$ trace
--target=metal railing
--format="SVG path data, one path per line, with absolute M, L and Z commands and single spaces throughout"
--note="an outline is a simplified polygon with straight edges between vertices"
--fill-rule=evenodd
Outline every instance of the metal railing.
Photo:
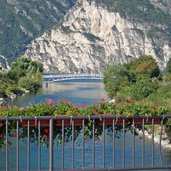
M 131 117 L 111 115 L 101 115 L 97 116 L 60 116 L 18 117 L 0 117 L 0 139 L 4 139 L 4 146 L 0 144 L 2 149 L 5 148 L 5 170 L 8 171 L 10 166 L 9 158 L 10 154 L 9 146 L 8 142 L 12 134 L 15 134 L 16 144 L 15 143 L 16 148 L 15 152 L 16 158 L 16 162 L 14 170 L 19 171 L 20 167 L 19 161 L 20 159 L 20 148 L 19 143 L 24 137 L 26 140 L 26 157 L 27 155 L 26 171 L 33 170 L 30 163 L 30 145 L 33 141 L 33 137 L 37 144 L 37 151 L 34 152 L 37 156 L 37 160 L 35 160 L 37 166 L 36 170 L 47 170 L 51 171 L 56 170 L 124 170 L 146 170 L 167 169 L 171 169 L 171 165 L 165 165 L 163 159 L 161 143 L 163 131 L 163 127 L 165 119 L 171 118 L 171 115 L 166 115 L 163 117 L 144 117 L 146 116 Z M 48 159 L 49 160 L 48 169 L 42 168 L 42 144 L 45 140 L 49 150 Z M 155 133 L 154 128 L 155 124 L 159 125 L 158 129 L 160 129 L 160 140 L 158 146 L 159 153 L 157 165 L 155 163 L 155 144 L 154 139 Z M 146 159 L 146 154 L 145 150 L 146 144 L 145 130 L 146 125 L 150 125 L 151 133 L 152 137 L 151 142 L 151 146 L 148 157 Z M 60 156 L 61 156 L 60 167 L 54 166 L 56 145 L 53 143 L 60 140 L 58 145 L 61 149 Z M 98 155 L 96 153 L 96 142 L 97 139 L 101 142 L 101 157 L 100 166 L 96 165 Z M 126 142 L 128 139 L 126 136 L 129 131 L 129 142 L 132 144 L 129 150 L 131 161 L 128 165 L 126 155 L 127 151 Z M 115 142 L 118 140 L 118 131 L 119 133 L 120 142 L 119 144 L 121 153 L 120 158 L 121 160 L 120 165 L 116 165 L 117 156 L 116 151 L 119 145 Z M 140 144 L 141 149 L 136 150 L 136 143 L 137 131 L 138 127 L 142 132 Z M 66 142 L 70 141 L 71 149 L 70 153 L 71 159 L 65 160 L 66 146 Z M 109 135 L 105 132 L 109 132 L 111 137 L 110 157 L 106 157 L 107 153 L 106 149 L 108 144 L 106 138 Z M 91 149 L 89 160 L 89 166 L 86 165 L 86 154 L 87 150 L 86 143 L 87 138 L 89 141 L 88 151 Z M 79 150 L 79 157 L 76 157 L 75 150 L 75 143 L 78 137 L 80 141 Z M 65 168 L 66 161 L 70 163 L 70 168 Z M 136 151 L 141 154 L 139 160 L 137 157 Z M 146 161 L 149 160 L 151 164 L 146 165 Z M 75 164 L 79 162 L 79 169 Z M 136 163 L 137 159 L 139 164 Z M 110 163 L 110 167 L 107 163 Z
M 44 74 L 43 77 L 45 83 L 55 82 L 67 80 L 80 79 L 103 79 L 103 75 L 101 74 Z

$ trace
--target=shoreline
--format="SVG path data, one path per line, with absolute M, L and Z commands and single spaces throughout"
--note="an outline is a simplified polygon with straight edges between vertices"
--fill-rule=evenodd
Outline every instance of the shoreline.
M 3 107 L 8 106 L 9 103 L 8 102 L 13 100 L 28 93 L 30 93 L 30 91 L 25 89 L 21 89 L 23 90 L 19 93 L 17 94 L 12 93 L 8 95 L 5 96 L 7 97 L 0 97 L 0 107 Z
M 169 138 L 169 137 L 165 131 L 163 128 L 162 134 L 163 132 L 161 142 L 161 147 L 170 149 L 171 151 L 171 138 Z M 160 142 L 160 134 L 159 134 L 154 131 L 154 143 L 158 144 L 159 146 Z M 145 130 L 144 133 L 145 137 L 149 139 L 152 139 L 152 134 Z M 142 137 L 143 133 L 142 130 L 138 130 L 138 134 Z M 159 131 L 160 129 L 162 127 L 159 127 Z

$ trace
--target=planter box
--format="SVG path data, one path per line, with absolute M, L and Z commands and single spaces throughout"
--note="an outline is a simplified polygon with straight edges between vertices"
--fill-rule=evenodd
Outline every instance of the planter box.
M 125 125 L 127 125 L 128 121 L 128 119 L 118 118 L 119 119 L 115 119 L 114 118 L 115 123 L 114 124 L 117 126 L 122 126 L 123 124 L 123 120 L 125 120 Z M 104 119 L 105 123 L 105 125 L 113 125 L 113 120 L 113 119 L 107 118 L 108 119 Z M 103 119 L 101 120 L 99 120 L 99 124 L 102 125 L 103 125 Z
M 40 120 L 40 126 L 43 127 L 49 127 L 49 120 Z M 84 119 L 75 119 L 73 120 L 74 122 L 74 126 L 81 126 L 82 124 L 82 120 Z M 36 120 L 30 120 L 30 124 L 29 122 L 30 127 L 37 127 L 38 125 L 38 120 L 34 121 Z M 58 120 L 54 120 L 54 125 L 57 126 L 62 126 L 62 120 L 60 119 L 56 119 Z M 72 122 L 71 124 L 71 119 L 65 119 L 64 122 L 64 126 L 71 126 Z M 28 122 L 29 121 L 25 120 L 21 122 L 20 125 L 22 127 L 27 127 L 28 123 Z
M 143 123 L 143 119 L 141 118 L 135 118 L 134 121 L 135 125 L 142 125 Z M 151 125 L 152 123 L 152 118 L 148 118 L 144 119 L 144 125 Z M 161 119 L 159 118 L 154 118 L 154 124 L 160 124 L 161 123 Z
M 44 127 L 48 127 L 49 125 L 49 120 L 41 120 L 40 123 L 40 125 Z M 38 125 L 38 121 L 36 120 L 37 121 L 33 120 L 30 120 L 30 124 L 29 122 L 30 127 L 37 127 Z M 27 120 L 23 120 L 20 124 L 21 127 L 27 127 L 28 123 L 28 121 Z
M 75 119 L 73 120 L 74 122 L 74 126 L 81 126 L 82 124 L 82 120 L 84 119 Z M 71 122 L 73 121 L 70 119 L 65 119 L 64 122 L 64 126 L 70 126 L 73 124 Z M 62 120 L 55 120 L 54 122 L 55 126 L 62 126 Z
M 133 120 L 130 118 L 119 118 L 115 119 L 109 118 L 105 118 L 105 119 L 99 119 L 99 125 L 103 125 L 103 120 L 104 120 L 106 126 L 107 125 L 113 125 L 113 120 L 115 120 L 115 125 L 118 126 L 122 126 L 123 124 L 123 120 L 125 120 L 125 125 L 127 125 L 129 123 L 133 124 L 132 123 Z M 142 125 L 143 123 L 143 118 L 134 118 L 134 124 L 137 125 Z M 73 119 L 74 123 L 74 126 L 82 126 L 82 123 L 83 119 Z M 48 127 L 49 125 L 49 120 L 40 120 L 40 123 L 41 127 Z M 37 127 L 38 125 L 38 120 L 30 120 L 30 127 Z M 145 118 L 144 121 L 144 125 L 151 125 L 152 123 L 152 118 Z M 54 125 L 57 126 L 62 126 L 62 119 L 58 119 L 54 120 Z M 65 119 L 64 122 L 64 126 L 71 126 L 72 124 L 72 120 L 70 119 Z M 20 124 L 21 127 L 27 127 L 28 122 L 27 120 L 23 120 Z M 160 124 L 161 120 L 160 118 L 154 118 L 154 124 Z M 0 127 L 2 127 L 4 123 L 0 122 Z
M 143 123 L 143 118 L 134 118 L 134 124 L 137 125 L 142 125 Z M 115 125 L 118 126 L 122 126 L 123 124 L 123 118 L 117 118 L 119 119 L 115 119 Z M 152 118 L 145 118 L 144 121 L 144 125 L 151 125 L 152 123 Z M 111 119 L 107 118 L 106 120 L 105 118 L 105 125 L 113 125 L 113 119 Z M 126 118 L 125 121 L 125 125 L 129 124 L 127 123 L 132 123 L 133 121 L 132 117 L 130 120 L 130 118 Z M 154 124 L 159 124 L 161 123 L 161 119 L 159 118 L 154 118 Z M 98 124 L 103 125 L 103 119 L 98 122 L 100 123 Z

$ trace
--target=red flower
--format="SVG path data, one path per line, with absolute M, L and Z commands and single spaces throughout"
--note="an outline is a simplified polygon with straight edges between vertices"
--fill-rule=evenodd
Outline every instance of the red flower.
M 155 104 L 156 107 L 160 107 L 160 105 L 159 104 Z
M 127 102 L 131 102 L 132 101 L 131 97 L 127 97 Z
M 156 111 L 154 109 L 149 111 L 152 113 L 155 113 Z
M 77 108 L 76 106 L 75 110 L 79 110 L 78 106 Z
M 69 103 L 69 100 L 63 100 L 64 103 Z
M 49 133 L 49 129 L 47 128 L 45 128 L 44 131 L 45 133 Z

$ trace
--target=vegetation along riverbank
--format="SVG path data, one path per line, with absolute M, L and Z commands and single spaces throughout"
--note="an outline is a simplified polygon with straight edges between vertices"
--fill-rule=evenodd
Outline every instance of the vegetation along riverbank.
M 42 85 L 42 78 L 43 66 L 41 63 L 33 61 L 32 60 L 22 56 L 15 61 L 17 62 L 13 62 L 10 69 L 9 70 L 5 70 L 0 72 L 0 100 L 1 105 L 5 104 L 7 99 L 12 99 L 18 96 L 28 92 L 34 92 L 38 90 Z
M 152 56 L 144 55 L 131 61 L 126 64 L 118 64 L 114 63 L 107 65 L 104 71 L 104 81 L 105 89 L 107 92 L 109 97 L 115 101 L 116 105 L 123 104 L 127 101 L 134 103 L 152 103 L 167 109 L 167 113 L 171 114 L 171 58 L 167 63 L 166 67 L 161 72 L 158 65 Z M 166 134 L 165 139 L 166 140 L 163 144 L 170 141 L 171 123 L 170 118 L 165 125 L 164 129 Z M 131 114 L 137 111 L 136 105 L 132 108 L 128 108 L 126 113 Z M 159 126 L 156 130 L 156 142 L 158 141 L 157 138 L 159 135 Z M 141 114 L 146 114 L 142 108 L 138 112 Z M 151 107 L 151 111 L 156 115 L 156 110 Z M 150 138 L 150 132 L 149 135 Z

